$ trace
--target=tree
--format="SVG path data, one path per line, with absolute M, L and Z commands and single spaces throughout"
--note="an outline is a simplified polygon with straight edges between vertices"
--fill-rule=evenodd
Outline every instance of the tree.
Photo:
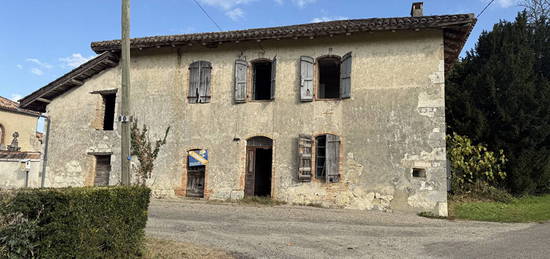
M 550 0 L 522 0 L 519 5 L 522 7 L 524 7 L 529 19 L 529 21 L 534 22 L 538 21 L 542 19 L 546 19 L 550 18 Z
M 132 123 L 131 132 L 131 155 L 137 157 L 139 164 L 136 168 L 137 180 L 137 184 L 145 185 L 147 180 L 151 177 L 151 173 L 154 167 L 154 162 L 158 156 L 161 147 L 166 144 L 166 139 L 170 130 L 170 127 L 167 127 L 165 134 L 163 139 L 156 140 L 154 143 L 154 148 L 150 139 L 147 126 L 144 124 L 141 130 L 139 128 L 137 119 L 134 119 Z
M 468 52 L 462 60 L 456 64 L 447 79 L 446 106 L 446 113 L 448 125 L 448 132 L 456 132 L 461 135 L 466 135 L 476 143 L 485 143 L 495 149 L 502 149 L 509 160 L 505 169 L 508 174 L 505 186 L 515 194 L 550 192 L 550 35 L 549 20 L 540 20 L 529 24 L 527 12 L 518 13 L 515 22 L 503 21 L 495 24 L 492 31 L 482 33 L 474 49 Z

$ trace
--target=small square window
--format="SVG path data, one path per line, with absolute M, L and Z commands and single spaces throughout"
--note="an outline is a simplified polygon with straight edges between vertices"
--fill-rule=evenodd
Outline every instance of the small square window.
M 412 176 L 415 178 L 426 178 L 426 169 L 420 168 L 413 168 L 412 172 Z

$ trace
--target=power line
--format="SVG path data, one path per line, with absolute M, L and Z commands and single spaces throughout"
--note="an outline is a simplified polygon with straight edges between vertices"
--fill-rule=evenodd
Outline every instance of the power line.
M 484 12 L 495 0 L 493 0 L 489 2 L 477 16 L 478 19 Z
M 200 4 L 200 3 L 196 1 L 198 0 L 193 0 L 196 4 L 203 12 L 215 25 L 220 31 L 224 31 L 222 29 L 215 21 L 207 12 Z

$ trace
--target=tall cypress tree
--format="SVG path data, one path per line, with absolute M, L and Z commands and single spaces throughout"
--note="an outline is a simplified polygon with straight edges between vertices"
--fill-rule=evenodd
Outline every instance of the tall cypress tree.
M 466 56 L 456 64 L 447 79 L 446 99 L 448 131 L 466 135 L 475 141 L 485 143 L 496 149 L 503 149 L 509 161 L 506 170 L 508 174 L 507 186 L 514 193 L 550 193 L 550 25 L 546 18 L 533 23 L 528 23 L 527 14 L 523 12 L 518 14 L 514 22 L 502 21 L 494 25 L 492 32 L 482 32 L 474 49 L 468 52 Z

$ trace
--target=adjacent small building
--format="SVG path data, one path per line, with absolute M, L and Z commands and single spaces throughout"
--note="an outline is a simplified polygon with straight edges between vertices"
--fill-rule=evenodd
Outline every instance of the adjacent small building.
M 268 196 L 291 203 L 362 209 L 432 211 L 440 215 L 447 214 L 447 180 L 445 134 L 445 75 L 458 56 L 476 20 L 473 14 L 422 16 L 422 6 L 416 3 L 409 17 L 357 19 L 245 30 L 136 38 L 131 40 L 131 72 L 130 109 L 134 119 L 147 126 L 152 138 L 162 138 L 167 127 L 172 127 L 166 145 L 162 147 L 149 183 L 155 195 L 201 197 L 208 199 L 238 199 L 248 196 Z M 120 122 L 116 119 L 120 113 L 120 40 L 92 42 L 92 48 L 98 56 L 24 98 L 21 103 L 24 108 L 47 113 L 50 123 L 46 186 L 60 187 L 65 186 L 115 185 L 120 183 Z
M 40 168 L 42 133 L 37 133 L 37 124 L 40 113 L 38 112 L 20 108 L 18 103 L 0 96 L 0 188 L 40 187 L 40 178 L 39 176 Z

